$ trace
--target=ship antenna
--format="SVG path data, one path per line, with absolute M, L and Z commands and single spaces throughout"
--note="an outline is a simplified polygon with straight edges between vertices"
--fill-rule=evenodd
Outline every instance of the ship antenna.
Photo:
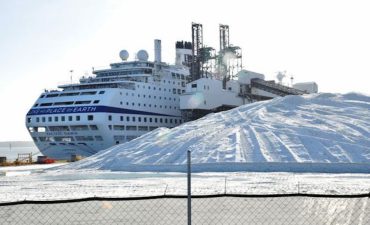
M 70 70 L 71 76 L 70 75 L 71 85 L 72 83 L 72 79 L 73 81 L 72 77 L 73 79 L 73 70 Z

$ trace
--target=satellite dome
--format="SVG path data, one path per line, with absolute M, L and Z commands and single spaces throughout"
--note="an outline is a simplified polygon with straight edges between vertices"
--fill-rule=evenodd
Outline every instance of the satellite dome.
M 120 58 L 124 61 L 126 61 L 128 59 L 129 55 L 128 51 L 126 50 L 121 50 L 119 54 Z
M 144 50 L 140 50 L 137 54 L 137 57 L 139 61 L 147 61 L 149 57 L 148 53 L 146 53 L 148 52 Z

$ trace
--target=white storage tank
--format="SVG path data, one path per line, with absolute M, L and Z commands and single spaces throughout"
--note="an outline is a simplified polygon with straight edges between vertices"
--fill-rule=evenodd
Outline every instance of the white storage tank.
M 309 93 L 318 93 L 318 87 L 317 83 L 313 82 L 301 82 L 303 83 L 299 83 L 293 84 L 293 88 L 308 92 Z

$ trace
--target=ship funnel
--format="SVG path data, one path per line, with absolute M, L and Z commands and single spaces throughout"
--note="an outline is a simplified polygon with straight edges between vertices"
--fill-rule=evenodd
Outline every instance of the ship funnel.
M 154 42 L 155 56 L 155 60 L 153 60 L 157 63 L 161 63 L 161 40 L 157 39 L 155 39 Z

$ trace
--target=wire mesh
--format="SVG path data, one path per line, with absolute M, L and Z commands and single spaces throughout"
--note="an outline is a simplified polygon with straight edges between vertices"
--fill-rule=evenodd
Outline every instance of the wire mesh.
M 370 207 L 369 196 L 364 195 L 354 196 L 338 196 L 276 195 L 259 196 L 255 195 L 238 196 L 226 195 L 216 195 L 212 196 L 193 196 L 192 203 L 192 224 L 196 225 L 201 224 L 288 224 L 296 225 L 321 224 L 370 224 Z M 174 224 L 178 225 L 187 224 L 187 196 L 157 196 L 155 197 L 133 198 L 118 199 L 100 198 L 79 199 L 75 200 L 28 202 L 0 203 L 0 224 L 5 225 L 28 224 L 32 225 L 53 224 L 155 224 L 161 225 Z

